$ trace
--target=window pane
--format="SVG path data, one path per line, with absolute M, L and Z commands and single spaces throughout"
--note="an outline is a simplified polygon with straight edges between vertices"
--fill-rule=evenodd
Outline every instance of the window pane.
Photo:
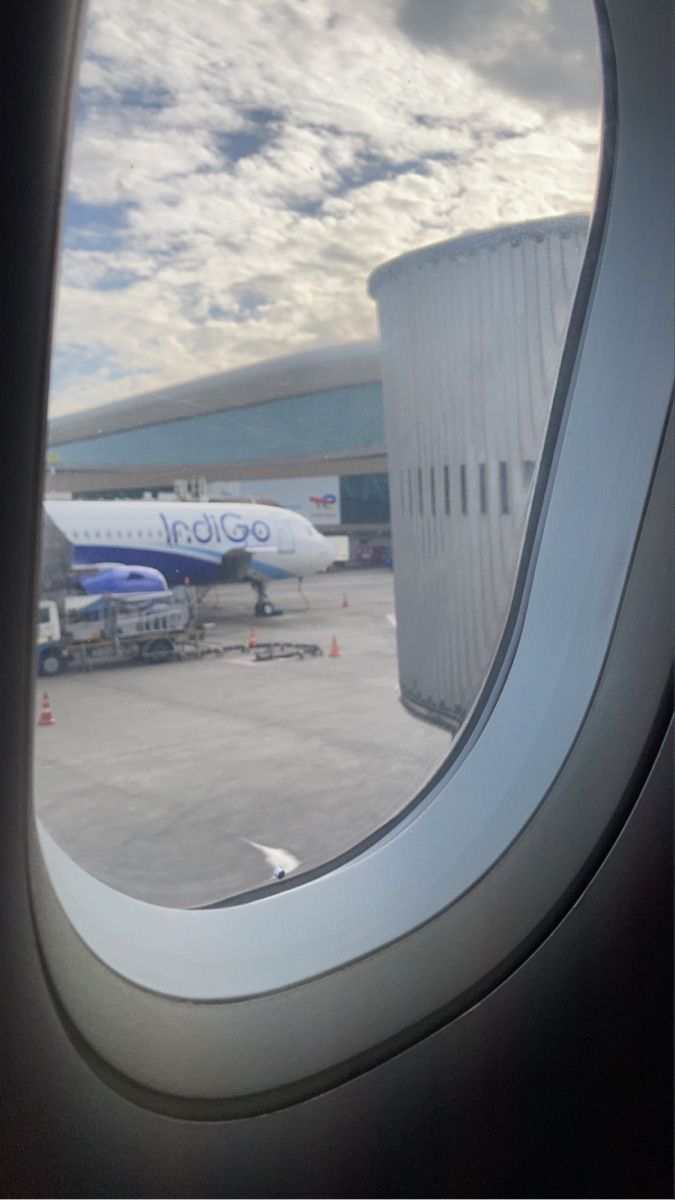
M 278 881 L 348 852 L 412 802 L 446 755 L 488 672 L 505 622 L 595 186 L 599 113 L 597 48 L 591 0 L 519 1 L 491 14 L 472 1 L 377 0 L 361 5 L 335 0 L 92 1 L 89 7 L 68 189 L 51 393 L 41 608 L 51 598 L 58 610 L 66 671 L 48 682 L 57 727 L 37 730 L 36 810 L 58 841 L 81 865 L 114 886 L 157 903 L 195 906 Z

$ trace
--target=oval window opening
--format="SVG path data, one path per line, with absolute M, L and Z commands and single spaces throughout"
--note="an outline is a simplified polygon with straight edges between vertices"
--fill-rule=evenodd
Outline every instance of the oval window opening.
M 200 3 L 187 8 L 93 1 L 85 38 L 67 202 L 45 473 L 42 577 L 36 639 L 40 679 L 35 748 L 35 811 L 58 844 L 90 874 L 133 897 L 172 907 L 210 906 L 265 885 L 273 888 L 348 853 L 408 807 L 446 757 L 488 674 L 507 620 L 562 347 L 582 257 L 597 170 L 600 74 L 591 3 L 514 3 L 496 33 L 470 1 L 444 6 L 416 1 Z

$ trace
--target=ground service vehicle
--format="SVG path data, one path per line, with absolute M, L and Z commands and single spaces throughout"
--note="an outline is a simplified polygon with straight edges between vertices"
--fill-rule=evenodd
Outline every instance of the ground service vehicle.
M 385 545 L 360 544 L 357 548 L 356 553 L 356 561 L 363 566 L 379 566 L 392 567 L 391 548 Z
M 672 1194 L 672 5 L 665 0 L 597 0 L 605 87 L 603 164 L 588 247 L 559 376 L 512 619 L 479 705 L 436 782 L 437 802 L 415 807 L 376 842 L 314 877 L 281 882 L 274 893 L 197 913 L 154 909 L 102 889 L 56 851 L 47 861 L 30 810 L 37 560 L 55 259 L 81 11 L 76 2 L 37 6 L 9 0 L 0 16 L 6 95 L 1 198 L 4 435 L 0 444 L 3 558 L 1 670 L 3 955 L 2 1174 L 5 1195 L 282 1196 L 662 1196 Z
M 325 539 L 329 544 L 333 558 L 333 562 L 328 566 L 327 570 L 333 570 L 342 568 L 349 560 L 349 538 L 345 535 L 324 535 Z
M 55 600 L 41 599 L 39 609 L 38 634 L 38 670 L 41 675 L 56 675 L 66 666 L 85 666 L 117 660 L 164 661 L 175 654 L 177 646 L 190 637 L 199 637 L 194 598 L 191 588 L 179 587 L 170 592 L 145 595 L 114 596 L 103 594 L 64 598 L 60 606 Z

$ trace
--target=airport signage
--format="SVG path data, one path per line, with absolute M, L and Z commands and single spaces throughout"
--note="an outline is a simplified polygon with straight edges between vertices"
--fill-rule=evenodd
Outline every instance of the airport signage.
M 211 499 L 234 500 L 241 498 L 253 497 L 260 503 L 273 502 L 304 516 L 318 526 L 331 526 L 341 524 L 339 476 L 323 476 L 317 477 L 232 481 L 209 486 Z

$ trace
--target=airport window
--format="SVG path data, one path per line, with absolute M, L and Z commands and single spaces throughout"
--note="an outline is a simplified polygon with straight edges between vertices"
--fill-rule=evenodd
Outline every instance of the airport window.
M 352 475 L 342 477 L 340 483 L 340 493 L 341 515 L 343 522 L 347 524 L 354 524 L 365 521 L 375 524 L 389 524 L 390 518 L 388 480 L 385 472 L 376 474 Z
M 500 504 L 502 514 L 508 514 L 510 510 L 509 497 L 508 463 L 500 460 L 499 467 Z
M 478 468 L 479 472 L 479 487 L 480 509 L 481 514 L 486 515 L 488 510 L 487 487 L 487 471 L 485 463 L 480 463 Z
M 597 114 L 566 100 L 557 74 L 545 86 L 535 68 L 519 91 L 481 22 L 447 24 L 446 5 L 266 0 L 239 7 L 229 0 L 180 6 L 181 29 L 157 3 L 129 8 L 90 0 L 67 195 L 49 418 L 49 443 L 59 459 L 45 476 L 45 511 L 53 522 L 55 558 L 70 556 L 63 588 L 84 591 L 83 566 L 148 569 L 148 587 L 166 582 L 167 621 L 129 594 L 108 668 L 49 681 L 61 739 L 36 738 L 36 810 L 60 845 L 98 879 L 157 905 L 196 907 L 279 882 L 347 854 L 412 803 L 447 754 L 488 673 L 523 543 L 529 486 L 536 469 L 584 245 L 594 179 Z M 515 4 L 518 45 L 545 26 L 552 4 Z M 141 638 L 158 641 L 158 633 L 191 662 L 138 662 Z M 94 799 L 86 792 L 92 743 L 111 786 Z M 289 638 L 296 657 L 266 661 L 260 647 Z M 123 570 L 105 585 L 131 586 Z M 298 71 L 298 45 L 310 66 Z M 96 829 L 82 830 L 96 808 Z

